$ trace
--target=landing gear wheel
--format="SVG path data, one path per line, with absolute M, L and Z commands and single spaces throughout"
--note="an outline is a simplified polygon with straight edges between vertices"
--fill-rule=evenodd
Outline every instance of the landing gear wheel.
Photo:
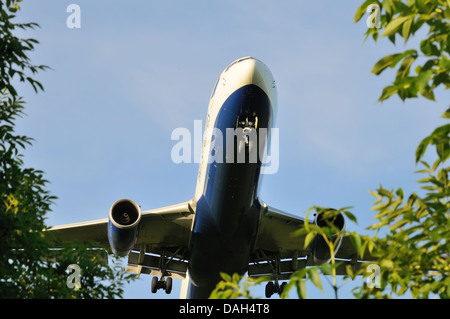
M 152 279 L 151 286 L 151 291 L 152 293 L 156 293 L 158 289 L 158 279 L 157 277 L 153 277 Z
M 284 282 L 280 285 L 277 283 L 272 282 L 268 282 L 265 289 L 265 294 L 266 298 L 271 298 L 272 295 L 276 293 L 281 296 L 282 293 L 284 289 L 287 284 L 288 283 Z
M 156 276 L 152 278 L 151 287 L 151 291 L 152 293 L 156 293 L 159 289 L 164 289 L 166 293 L 166 294 L 170 294 L 172 290 L 172 279 L 173 278 L 169 277 L 166 279 L 163 278 L 165 277 L 161 277 L 161 279 L 159 279 Z
M 281 297 L 282 292 L 283 294 L 284 289 L 287 284 L 287 282 L 283 282 L 280 286 L 278 293 Z
M 170 294 L 172 290 L 172 278 L 170 277 L 166 279 L 165 286 L 165 290 L 166 294 Z
M 270 298 L 273 294 L 274 292 L 275 294 L 275 284 L 271 281 L 267 283 L 265 289 L 265 294 L 266 298 Z

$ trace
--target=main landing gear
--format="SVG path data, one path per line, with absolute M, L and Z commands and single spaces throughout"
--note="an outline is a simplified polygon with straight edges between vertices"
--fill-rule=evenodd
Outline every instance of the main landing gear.
M 158 281 L 158 277 L 154 276 L 152 279 L 151 286 L 151 291 L 152 293 L 156 293 L 158 289 L 164 289 L 166 293 L 166 294 L 170 294 L 172 290 L 172 279 L 173 278 L 169 277 L 166 279 L 164 279 L 163 275 Z
M 287 284 L 286 282 L 282 282 L 280 286 L 278 279 L 280 275 L 281 277 L 280 266 L 280 258 L 278 255 L 273 257 L 275 258 L 274 259 L 270 259 L 262 252 L 265 257 L 266 260 L 269 260 L 269 262 L 272 268 L 272 278 L 274 278 L 274 281 L 269 281 L 266 285 L 265 290 L 265 294 L 266 298 L 271 298 L 272 295 L 276 293 L 277 293 L 280 297 L 283 292 L 284 289 Z
M 167 257 L 165 252 L 162 252 L 161 255 L 159 263 L 159 268 L 161 275 L 159 281 L 157 276 L 152 277 L 151 287 L 151 291 L 152 293 L 156 293 L 159 289 L 164 289 L 166 293 L 166 294 L 170 294 L 172 290 L 172 278 L 170 272 L 168 272 L 166 267 L 172 259 L 178 252 L 180 249 L 179 247 L 178 250 L 174 253 L 172 257 L 168 258 Z M 168 259 L 167 261 L 165 260 Z M 166 279 L 164 278 L 167 277 Z
M 282 293 L 287 283 L 285 282 L 283 282 L 280 286 L 277 280 L 274 282 L 271 281 L 266 284 L 265 293 L 266 298 L 271 298 L 272 295 L 276 293 L 281 296 Z

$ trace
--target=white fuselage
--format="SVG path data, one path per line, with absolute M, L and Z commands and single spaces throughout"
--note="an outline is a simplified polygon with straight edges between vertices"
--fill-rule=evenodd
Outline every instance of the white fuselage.
M 219 279 L 219 272 L 237 273 L 242 274 L 246 271 L 257 235 L 261 205 L 258 198 L 258 186 L 260 178 L 262 158 L 252 162 L 234 162 L 235 155 L 225 154 L 227 146 L 218 142 L 219 136 L 235 147 L 235 137 L 229 137 L 225 131 L 239 129 L 243 132 L 253 131 L 257 134 L 273 125 L 277 107 L 277 93 L 274 79 L 269 69 L 260 61 L 251 57 L 245 57 L 232 62 L 219 76 L 210 98 L 204 133 L 201 157 L 195 193 L 196 211 L 191 229 L 190 254 L 187 278 L 182 286 L 181 297 L 196 298 L 207 298 Z M 269 137 L 267 133 L 267 139 L 263 139 L 257 148 L 266 149 Z M 248 143 L 243 147 L 248 156 L 252 144 Z

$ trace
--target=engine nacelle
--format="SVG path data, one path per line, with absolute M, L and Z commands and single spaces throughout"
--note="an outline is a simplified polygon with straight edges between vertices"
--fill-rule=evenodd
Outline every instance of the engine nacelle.
M 113 253 L 120 256 L 127 256 L 134 246 L 138 237 L 140 221 L 142 215 L 140 207 L 134 201 L 127 199 L 122 199 L 115 202 L 111 207 L 109 212 L 108 233 L 108 240 Z
M 319 265 L 325 263 L 329 261 L 331 257 L 330 250 L 324 238 L 320 235 L 316 235 L 311 244 L 311 251 L 313 259 L 315 265 Z M 325 217 L 327 211 L 317 214 L 314 222 L 317 226 L 322 227 L 329 226 L 329 222 L 333 225 L 340 231 L 344 230 L 345 224 L 345 220 L 344 216 L 340 213 L 336 214 L 330 217 Z M 336 244 L 334 253 L 336 254 L 341 244 L 342 240 L 342 236 L 341 236 L 338 243 Z M 337 233 L 331 234 L 331 238 L 334 242 L 337 237 Z M 335 211 L 334 209 L 330 209 L 331 211 Z

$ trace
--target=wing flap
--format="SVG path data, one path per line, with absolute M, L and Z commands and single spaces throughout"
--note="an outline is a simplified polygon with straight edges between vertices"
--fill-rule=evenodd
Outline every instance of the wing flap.
M 283 257 L 292 257 L 291 252 L 295 251 L 299 253 L 299 255 L 303 255 L 307 252 L 303 249 L 304 245 L 304 238 L 300 236 L 293 236 L 290 234 L 304 226 L 305 220 L 299 217 L 290 214 L 267 205 L 263 202 L 258 233 L 255 245 L 255 250 L 261 250 L 279 253 L 283 259 Z
M 195 210 L 195 205 L 193 200 L 178 204 L 151 210 L 145 211 L 142 214 L 139 236 L 136 244 L 139 245 L 144 244 L 148 245 L 150 251 L 154 251 L 161 247 L 188 247 L 190 239 L 192 223 Z

